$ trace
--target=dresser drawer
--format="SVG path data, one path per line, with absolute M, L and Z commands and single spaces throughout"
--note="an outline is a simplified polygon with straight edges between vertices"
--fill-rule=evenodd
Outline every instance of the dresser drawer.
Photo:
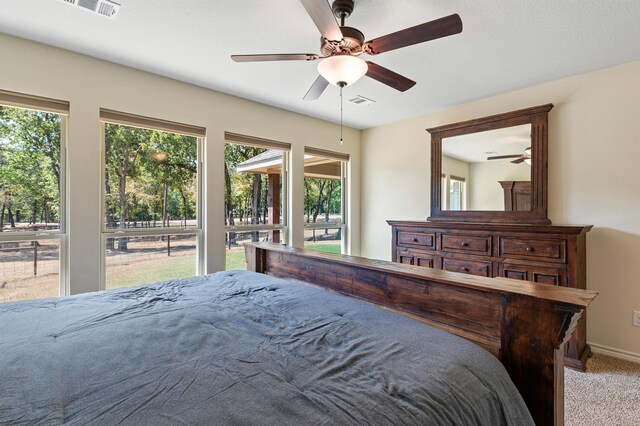
M 447 271 L 464 273 L 487 277 L 492 276 L 492 262 L 488 261 L 479 261 L 462 259 L 444 258 L 442 260 L 442 269 Z
M 563 268 L 550 268 L 531 265 L 524 265 L 508 263 L 499 263 L 499 276 L 514 279 L 531 281 L 541 283 L 563 286 L 567 286 L 566 275 L 566 270 Z
M 398 249 L 396 262 L 400 263 L 407 264 L 424 267 L 433 268 L 434 266 L 434 258 L 433 254 L 427 252 L 423 252 L 404 249 Z
M 417 247 L 429 249 L 433 249 L 434 247 L 435 237 L 434 233 L 415 232 L 399 231 L 397 233 L 397 245 L 402 246 L 413 247 Z
M 487 255 L 491 256 L 491 248 L 492 236 L 485 236 L 458 234 L 441 234 L 441 250 L 445 251 L 478 254 Z
M 522 238 L 500 237 L 500 256 L 508 258 L 519 258 L 533 260 L 551 261 L 566 263 L 566 240 L 520 239 Z
M 561 286 L 567 286 L 565 271 L 557 269 L 535 269 L 530 272 L 530 280 L 534 282 L 540 283 L 551 284 Z

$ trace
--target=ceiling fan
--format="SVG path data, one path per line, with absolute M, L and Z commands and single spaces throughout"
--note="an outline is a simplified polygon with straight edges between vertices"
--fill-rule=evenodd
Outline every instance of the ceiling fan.
M 530 165 L 531 163 L 531 147 L 527 147 L 522 154 L 505 155 L 499 156 L 488 157 L 487 160 L 496 160 L 500 159 L 517 158 L 514 160 L 510 163 L 518 164 L 524 162 Z
M 308 61 L 321 60 L 318 66 L 319 76 L 304 97 L 305 100 L 317 100 L 329 84 L 343 87 L 353 83 L 365 75 L 402 92 L 414 86 L 416 82 L 372 62 L 361 59 L 360 54 L 375 55 L 408 46 L 460 33 L 463 27 L 459 15 L 455 14 L 392 33 L 366 42 L 363 33 L 355 28 L 344 25 L 344 20 L 352 14 L 354 7 L 354 0 L 335 0 L 330 8 L 327 0 L 300 0 L 321 34 L 320 55 L 311 53 L 295 54 L 273 54 L 231 55 L 232 59 L 237 62 L 249 62 L 303 60 Z M 336 22 L 337 17 L 340 21 L 340 25 Z

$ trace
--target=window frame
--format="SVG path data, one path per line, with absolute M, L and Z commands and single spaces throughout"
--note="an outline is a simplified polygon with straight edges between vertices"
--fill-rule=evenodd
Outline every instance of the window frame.
M 227 145 L 236 145 L 256 147 L 260 148 L 277 150 L 282 152 L 282 171 L 280 179 L 282 191 L 280 203 L 281 203 L 280 210 L 282 217 L 281 223 L 277 224 L 224 225 L 225 237 L 231 232 L 241 233 L 255 231 L 261 232 L 266 231 L 280 231 L 282 244 L 286 245 L 289 240 L 289 220 L 288 216 L 289 198 L 289 165 L 291 148 L 290 144 L 257 137 L 238 134 L 230 132 L 225 132 L 225 140 L 224 144 L 225 150 Z M 225 249 L 225 258 L 226 256 L 226 247 Z M 222 207 L 224 210 L 224 202 Z
M 460 209 L 452 211 L 462 211 L 466 210 L 466 178 L 453 175 L 449 175 L 447 181 L 448 185 L 447 186 L 447 206 L 451 206 L 450 205 L 451 184 L 456 182 L 460 184 L 459 199 Z
M 14 233 L 0 233 L 0 243 L 51 240 L 59 240 L 59 252 L 58 256 L 59 266 L 59 297 L 70 295 L 70 288 L 68 276 L 68 215 L 67 195 L 69 183 L 67 173 L 67 146 L 69 102 L 0 90 L 0 106 L 5 107 L 54 114 L 58 115 L 60 119 L 60 170 L 59 195 L 59 229 L 55 230 L 29 231 L 22 231 Z
M 341 190 L 341 221 L 339 225 L 331 225 L 324 223 L 307 223 L 303 220 L 303 232 L 309 230 L 340 229 L 341 235 L 341 254 L 348 254 L 347 234 L 348 232 L 347 220 L 348 210 L 347 206 L 348 182 L 348 175 L 350 156 L 345 154 L 322 150 L 305 146 L 305 154 L 310 154 L 340 161 L 341 177 L 340 176 Z
M 281 182 L 282 187 L 281 208 L 282 221 L 278 224 L 274 224 L 224 225 L 225 233 L 234 232 L 266 231 L 277 230 L 283 232 L 281 240 L 286 241 L 288 226 L 288 181 L 288 171 L 289 151 L 280 150 L 283 152 Z M 227 144 L 240 145 L 244 144 L 238 143 L 225 142 L 225 147 Z M 248 146 L 252 145 L 244 145 Z
M 205 239 L 203 227 L 203 195 L 204 147 L 206 140 L 206 136 L 183 133 L 179 133 L 161 125 L 154 128 L 150 125 L 146 126 L 137 125 L 124 121 L 112 119 L 112 116 L 102 117 L 105 111 L 111 114 L 120 114 L 114 111 L 101 109 L 100 128 L 100 204 L 100 275 L 99 290 L 106 290 L 106 243 L 108 238 L 155 236 L 196 235 L 196 258 L 195 275 L 203 275 L 205 271 Z M 106 123 L 123 126 L 136 127 L 159 132 L 172 133 L 195 137 L 197 145 L 197 170 L 196 227 L 168 227 L 162 226 L 154 228 L 110 229 L 106 227 L 105 219 L 106 213 L 106 197 L 104 185 L 106 164 Z M 143 123 L 154 123 L 155 119 L 128 114 L 122 114 L 122 116 L 144 119 Z M 161 120 L 156 121 L 161 124 L 167 123 L 178 124 Z

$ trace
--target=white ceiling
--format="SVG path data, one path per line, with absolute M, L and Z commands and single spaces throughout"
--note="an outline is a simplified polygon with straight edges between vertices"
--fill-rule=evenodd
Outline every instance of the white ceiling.
M 510 161 L 514 159 L 494 160 L 487 160 L 487 157 L 494 156 L 524 154 L 524 150 L 531 145 L 531 124 L 520 125 L 453 137 L 442 139 L 442 150 L 443 154 L 469 163 L 473 163 L 491 161 Z
M 346 25 L 357 27 L 370 39 L 454 13 L 461 15 L 464 27 L 461 34 L 381 54 L 371 60 L 416 81 L 417 85 L 403 94 L 366 77 L 345 89 L 345 98 L 361 95 L 376 101 L 373 105 L 359 106 L 344 102 L 344 123 L 359 128 L 368 128 L 543 82 L 640 59 L 640 0 L 356 0 L 356 9 Z M 123 5 L 115 22 L 54 0 L 0 0 L 0 32 L 34 40 L 289 110 L 337 122 L 340 118 L 338 89 L 331 85 L 318 101 L 302 101 L 303 96 L 317 76 L 316 62 L 236 63 L 229 59 L 230 54 L 270 53 L 319 53 L 319 33 L 299 0 L 117 0 Z

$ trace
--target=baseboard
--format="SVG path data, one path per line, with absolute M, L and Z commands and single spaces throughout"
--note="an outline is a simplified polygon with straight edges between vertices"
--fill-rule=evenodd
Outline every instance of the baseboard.
M 596 353 L 606 355 L 617 358 L 638 363 L 640 363 L 640 355 L 632 352 L 621 350 L 594 343 L 589 342 L 588 344 L 590 345 L 593 353 Z

